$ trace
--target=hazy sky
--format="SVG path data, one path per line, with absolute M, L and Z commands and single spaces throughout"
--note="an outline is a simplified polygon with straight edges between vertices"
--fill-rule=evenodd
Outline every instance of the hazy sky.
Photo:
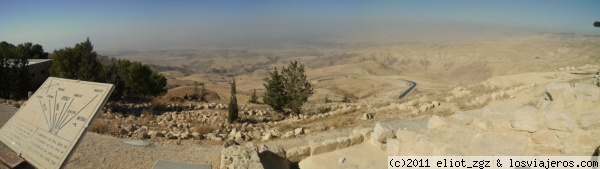
M 44 46 L 46 51 L 74 45 L 89 36 L 96 50 L 126 50 L 149 49 L 198 43 L 249 41 L 258 40 L 275 40 L 301 38 L 315 38 L 332 36 L 349 35 L 361 32 L 406 29 L 435 31 L 448 29 L 468 31 L 476 26 L 479 30 L 495 28 L 552 32 L 569 32 L 600 35 L 600 28 L 593 28 L 592 23 L 600 20 L 600 0 L 504 0 L 500 1 L 458 0 L 367 1 L 359 0 L 330 1 L 326 0 L 311 1 L 307 0 L 295 1 L 282 0 L 238 1 L 167 0 L 117 1 L 106 0 L 96 1 L 48 1 L 0 0 L 0 41 L 7 41 L 14 44 L 26 42 L 38 43 Z

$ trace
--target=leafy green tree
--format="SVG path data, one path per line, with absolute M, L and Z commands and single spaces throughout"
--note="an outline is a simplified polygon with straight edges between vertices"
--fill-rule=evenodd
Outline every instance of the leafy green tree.
M 14 60 L 15 61 L 13 69 L 15 77 L 12 81 L 13 81 L 12 85 L 14 86 L 14 90 L 12 90 L 13 94 L 12 95 L 14 99 L 27 99 L 27 94 L 30 89 L 31 85 L 31 79 L 29 72 L 28 61 L 27 56 L 23 53 L 19 53 L 19 58 Z
M 313 94 L 313 90 L 311 84 L 307 81 L 304 69 L 304 65 L 300 64 L 299 66 L 297 61 L 295 61 L 290 63 L 289 67 L 284 67 L 282 71 L 282 76 L 284 79 L 285 92 L 289 101 L 286 106 L 291 109 L 293 113 L 298 114 L 300 113 L 300 109 L 303 104 L 307 101 L 309 96 Z
M 76 44 L 74 49 L 76 53 L 80 58 L 79 67 L 77 74 L 77 79 L 81 80 L 90 81 L 98 81 L 100 80 L 98 74 L 100 71 L 102 67 L 101 68 L 102 65 L 98 62 L 97 57 L 97 53 L 93 50 L 93 46 L 90 41 L 88 37 L 84 42 L 77 44 Z
M 100 64 L 97 60 L 97 55 L 95 51 L 93 51 L 93 47 L 91 43 L 88 38 L 85 42 L 77 43 L 73 49 L 69 47 L 53 51 L 53 63 L 50 69 L 50 75 L 56 77 L 81 80 L 88 81 L 101 81 L 99 72 L 103 69 Z
M 111 94 L 110 99 L 114 100 L 118 100 L 123 98 L 125 89 L 125 85 L 124 82 L 119 75 L 117 64 L 116 65 L 115 60 L 113 60 L 113 63 L 107 66 L 103 66 L 103 78 L 102 76 L 103 82 L 110 83 L 114 85 L 113 93 Z
M 276 69 L 271 73 L 271 78 L 266 79 L 266 84 L 264 84 L 266 91 L 264 99 L 265 103 L 272 107 L 275 111 L 283 112 L 283 108 L 288 108 L 295 114 L 299 114 L 302 105 L 307 101 L 309 96 L 313 94 L 313 89 L 309 82 L 307 81 L 304 69 L 304 65 L 300 64 L 296 61 L 289 63 L 288 67 L 284 67 L 279 74 Z
M 164 93 L 167 80 L 166 78 L 150 68 L 150 67 L 139 62 L 133 62 L 123 59 L 113 59 L 112 64 L 102 67 L 102 75 L 98 78 L 102 82 L 115 84 L 115 87 L 111 99 L 119 100 L 125 97 L 130 97 L 147 96 L 151 95 L 155 96 Z
M 258 104 L 258 96 L 256 94 L 256 89 L 254 89 L 253 94 L 252 94 L 250 99 L 249 102 L 254 104 Z
M 138 96 L 159 95 L 165 91 L 164 87 L 166 86 L 166 78 L 150 68 L 148 65 L 144 65 L 137 61 L 132 62 L 128 60 L 118 60 L 116 64 L 117 74 L 118 78 L 122 80 L 124 85 L 123 90 L 124 96 Z
M 0 84 L 0 98 L 6 98 L 8 89 L 7 91 L 8 85 L 7 87 L 9 81 L 8 80 L 7 73 L 8 75 L 8 66 L 6 63 L 7 61 L 4 55 L 4 53 L 0 48 L 0 82 L 3 82 L 1 83 Z
M 267 79 L 265 84 L 263 84 L 266 90 L 264 95 L 263 98 L 263 102 L 268 105 L 276 111 L 281 112 L 283 112 L 284 107 L 287 103 L 288 98 L 284 90 L 284 80 L 283 78 L 275 68 L 274 71 L 270 73 L 271 77 Z
M 28 64 L 28 59 L 32 52 L 27 46 L 32 46 L 31 43 L 26 43 L 20 44 L 16 46 L 4 41 L 0 43 L 0 82 L 1 80 L 0 89 L 0 97 L 14 99 L 27 99 L 27 91 L 33 90 L 30 82 L 30 78 Z
M 228 108 L 228 122 L 231 123 L 235 122 L 237 120 L 238 116 L 238 108 L 236 94 L 236 88 L 235 79 L 234 79 L 231 85 L 231 96 Z

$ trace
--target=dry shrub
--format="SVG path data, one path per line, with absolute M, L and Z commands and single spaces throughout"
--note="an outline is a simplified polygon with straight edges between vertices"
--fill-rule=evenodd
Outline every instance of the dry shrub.
M 282 132 L 285 131 L 290 131 L 295 129 L 296 127 L 297 126 L 290 123 L 279 123 L 281 124 L 275 127 L 276 129 L 277 130 Z
M 120 122 L 109 122 L 108 120 L 98 119 L 94 121 L 93 121 L 89 127 L 88 130 L 89 131 L 101 134 L 104 134 L 115 135 L 119 133 L 119 128 Z M 112 121 L 116 121 L 118 120 L 114 120 Z
M 339 116 L 332 122 L 334 123 L 330 125 L 331 127 L 340 128 L 342 127 L 351 125 L 354 121 L 355 118 L 347 116 Z
M 101 134 L 108 133 L 109 129 L 109 127 L 107 123 L 102 120 L 94 120 L 89 127 L 88 130 L 89 131 Z
M 317 108 L 318 112 L 318 114 L 323 114 L 331 111 L 332 109 L 331 107 L 327 106 L 322 106 Z
M 215 128 L 210 126 L 211 125 L 203 124 L 198 124 L 200 125 L 194 124 L 193 129 L 194 127 L 194 129 L 190 131 L 193 132 L 197 132 L 201 135 L 207 134 L 215 130 Z
M 138 118 L 137 123 L 138 125 L 143 126 L 150 126 L 152 120 L 153 121 L 155 119 L 155 115 L 154 114 L 151 110 L 146 109 L 141 113 L 145 116 L 141 118 Z

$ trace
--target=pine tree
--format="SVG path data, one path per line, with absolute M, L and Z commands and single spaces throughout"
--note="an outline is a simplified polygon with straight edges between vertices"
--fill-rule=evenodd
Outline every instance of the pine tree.
M 331 101 L 328 97 L 328 95 L 326 95 L 325 98 L 325 103 L 331 103 Z
M 280 74 L 276 69 L 271 73 L 271 78 L 266 79 L 267 84 L 264 84 L 266 91 L 263 101 L 270 106 L 275 110 L 282 113 L 284 108 L 288 108 L 295 114 L 299 114 L 301 106 L 307 101 L 309 96 L 313 94 L 313 90 L 304 73 L 304 65 L 298 65 L 297 61 L 291 62 L 288 67 L 284 67 Z
M 74 49 L 77 54 L 80 58 L 80 62 L 78 66 L 77 79 L 81 80 L 90 81 L 98 81 L 98 73 L 101 69 L 101 65 L 100 64 L 97 60 L 97 53 L 93 50 L 93 46 L 90 41 L 88 37 L 84 42 L 77 44 Z
M 198 83 L 197 81 L 193 82 L 195 83 L 195 87 L 194 92 L 191 96 L 192 97 L 188 97 L 189 99 L 194 100 L 198 100 L 199 98 L 199 94 L 200 96 L 198 89 Z M 187 97 L 187 94 L 186 95 Z
M 301 106 L 307 101 L 309 96 L 313 94 L 313 89 L 309 82 L 308 82 L 304 73 L 304 65 L 300 64 L 299 66 L 297 61 L 293 61 L 295 62 L 290 62 L 290 65 L 282 70 L 282 75 L 285 82 L 284 86 L 285 92 L 288 96 L 289 101 L 286 106 L 286 107 L 291 109 L 294 114 L 299 114 Z
M 228 122 L 231 123 L 235 122 L 237 120 L 238 116 L 238 108 L 236 94 L 236 90 L 235 79 L 234 79 L 231 85 L 231 95 L 230 102 L 228 108 Z
M 283 78 L 275 68 L 274 71 L 270 72 L 271 78 L 267 79 L 266 80 L 266 84 L 264 84 L 266 91 L 263 97 L 263 102 L 268 105 L 276 111 L 279 112 L 283 112 L 284 106 L 286 105 L 287 99 L 284 89 L 284 80 Z
M 7 72 L 5 69 L 5 60 L 4 53 L 1 49 L 0 52 L 0 82 L 6 82 L 9 80 L 5 77 L 7 76 Z M 4 87 L 8 84 L 4 83 L 0 83 L 0 98 L 4 98 L 5 97 L 6 89 L 8 88 Z
M 351 102 L 350 101 L 349 97 L 346 95 L 344 95 L 342 102 L 347 103 Z
M 258 104 L 258 96 L 256 94 L 256 89 L 254 89 L 253 94 L 252 94 L 250 99 L 249 102 L 254 104 Z
M 205 85 L 203 84 L 202 83 L 202 88 L 199 95 L 199 100 L 203 102 L 207 102 L 207 98 L 206 97 L 207 93 L 205 89 Z

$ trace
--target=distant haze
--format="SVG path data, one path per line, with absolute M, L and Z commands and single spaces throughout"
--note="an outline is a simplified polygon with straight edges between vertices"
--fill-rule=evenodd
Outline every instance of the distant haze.
M 431 0 L 419 1 L 245 1 L 200 1 L 190 0 L 136 1 L 121 1 L 65 2 L 43 1 L 39 2 L 3 0 L 0 4 L 0 40 L 16 44 L 27 42 L 40 43 L 48 51 L 74 45 L 89 36 L 97 51 L 149 50 L 206 44 L 237 43 L 271 43 L 279 41 L 323 41 L 375 43 L 384 41 L 393 43 L 407 41 L 432 40 L 448 38 L 459 39 L 463 36 L 482 36 L 493 34 L 535 32 L 570 33 L 600 35 L 600 29 L 593 27 L 593 22 L 600 20 L 600 1 L 594 0 L 562 1 L 533 0 L 529 1 L 435 1 Z

